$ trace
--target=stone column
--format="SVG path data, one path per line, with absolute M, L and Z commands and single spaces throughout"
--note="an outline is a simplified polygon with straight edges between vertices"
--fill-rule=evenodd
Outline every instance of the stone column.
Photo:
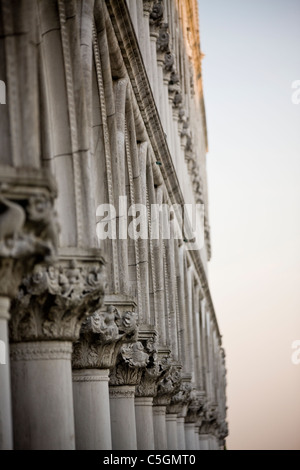
M 0 382 L 1 386 L 0 403 L 0 450 L 11 450 L 13 447 L 12 428 L 11 407 L 10 371 L 9 362 L 8 326 L 10 301 L 8 297 L 1 296 L 0 299 Z
M 177 417 L 177 434 L 178 450 L 184 450 L 186 449 L 185 438 L 185 430 L 184 426 L 185 418 L 183 417 Z
M 136 323 L 136 314 L 131 311 L 122 311 L 109 303 L 104 309 L 100 309 L 86 319 L 81 328 L 79 340 L 74 343 L 73 362 L 73 381 L 76 449 L 85 450 L 108 450 L 112 449 L 109 391 L 109 369 L 115 366 L 121 346 L 134 338 L 137 330 Z
M 104 282 L 102 273 L 103 261 L 100 252 L 93 251 L 91 257 L 81 258 L 80 263 L 61 256 L 59 265 L 49 266 L 37 265 L 32 276 L 25 279 L 20 287 L 18 296 L 12 304 L 11 334 L 12 384 L 14 432 L 14 449 L 54 450 L 75 449 L 71 359 L 72 343 L 78 337 L 81 325 L 85 317 L 101 306 L 104 290 Z
M 126 344 L 121 347 L 116 366 L 111 372 L 110 377 L 110 385 L 109 389 L 110 397 L 111 421 L 112 439 L 112 446 L 113 450 L 137 450 L 136 422 L 134 397 L 136 385 L 140 383 L 143 370 L 149 362 L 149 354 L 145 352 L 143 344 L 139 341 L 138 342 Z
M 185 434 L 186 446 L 186 450 L 195 450 L 195 440 L 194 423 L 185 422 Z
M 164 450 L 168 449 L 167 437 L 166 418 L 166 406 L 160 405 L 154 405 L 153 408 L 153 416 L 154 436 L 155 450 Z
M 12 378 L 12 390 L 14 405 L 14 435 L 15 449 L 29 449 L 33 450 L 40 449 L 71 450 L 75 448 L 74 437 L 74 428 L 71 361 L 72 343 L 60 341 L 29 341 L 31 342 L 11 344 Z
M 154 438 L 153 415 L 152 409 L 153 401 L 153 397 L 135 397 L 135 413 L 136 419 L 137 441 L 137 450 L 154 450 Z
M 188 374 L 181 376 L 179 387 L 176 394 L 173 395 L 167 409 L 168 413 L 176 415 L 176 423 L 177 445 L 177 450 L 184 450 L 186 447 L 185 440 L 185 436 L 184 423 L 188 408 L 188 405 L 192 388 L 191 383 L 191 375 Z
M 109 369 L 81 369 L 73 371 L 73 383 L 74 405 L 76 450 L 110 450 L 112 446 L 111 441 L 110 409 L 108 388 L 109 376 Z
M 174 413 L 167 413 L 166 416 L 167 439 L 167 441 L 169 450 L 177 450 L 178 448 L 177 433 L 177 415 Z
M 199 425 L 198 423 L 199 419 L 199 415 L 202 411 L 203 406 L 204 402 L 204 392 L 199 390 L 193 389 L 190 394 L 190 401 L 188 407 L 187 414 L 185 420 L 185 422 L 186 450 L 199 450 L 199 440 L 198 435 Z
M 162 377 L 157 386 L 157 392 L 154 401 L 154 409 L 153 407 L 154 416 L 155 449 L 158 450 L 170 449 L 177 450 L 177 413 L 166 413 L 167 408 L 170 404 L 173 396 L 177 393 L 181 384 L 180 366 L 177 364 L 173 364 Z M 164 439 L 163 435 L 167 436 Z
M 136 387 L 136 397 L 135 402 L 136 418 L 137 440 L 137 446 L 138 450 L 155 450 L 155 436 L 154 423 L 155 419 L 153 409 L 153 398 L 156 394 L 157 390 L 157 386 L 162 374 L 166 372 L 168 365 L 165 354 L 165 350 L 162 351 L 158 349 L 157 342 L 158 335 L 156 330 L 150 325 L 141 325 L 139 328 L 139 338 L 143 343 L 145 349 L 149 355 L 149 365 L 143 370 L 140 382 Z M 155 421 L 155 425 L 159 424 Z
M 206 434 L 201 434 L 200 432 L 199 436 L 200 442 L 200 450 L 209 450 L 209 436 Z
M 13 448 L 12 406 L 11 395 L 11 373 L 10 369 L 8 323 L 10 316 L 11 301 L 17 293 L 23 277 L 31 273 L 36 262 L 39 262 L 54 255 L 57 241 L 54 232 L 57 228 L 53 210 L 53 202 L 55 195 L 55 186 L 50 174 L 46 173 L 41 170 L 19 169 L 18 171 L 5 165 L 0 171 L 0 270 L 0 381 L 1 385 L 0 402 L 0 450 L 8 450 Z
M 196 425 L 194 425 L 195 439 L 194 437 L 195 443 L 195 448 L 196 450 L 200 450 L 199 435 L 199 427 Z
M 112 446 L 113 450 L 136 450 L 137 448 L 136 426 L 134 402 L 135 392 L 135 385 L 124 385 L 118 386 L 110 387 L 109 393 L 110 397 L 111 427 L 112 431 Z

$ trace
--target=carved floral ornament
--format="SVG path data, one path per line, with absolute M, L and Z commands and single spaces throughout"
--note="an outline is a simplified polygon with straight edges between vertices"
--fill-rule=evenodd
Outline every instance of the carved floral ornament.
M 171 366 L 170 352 L 158 349 L 158 336 L 155 330 L 145 334 L 141 332 L 141 339 L 133 343 L 125 344 L 120 351 L 115 369 L 110 374 L 110 385 L 136 385 L 136 396 L 145 397 L 153 397 L 156 393 L 159 380 L 167 373 Z
M 178 393 L 181 385 L 181 367 L 177 365 L 171 365 L 171 366 L 165 375 L 161 379 L 158 383 L 157 389 L 157 393 L 154 400 L 154 405 L 169 405 L 173 396 Z
M 55 194 L 51 194 L 50 192 L 36 189 L 28 194 L 21 194 L 17 195 L 9 191 L 9 186 L 3 184 L 0 188 L 0 294 L 12 298 L 17 292 L 18 287 L 23 277 L 31 272 L 36 263 L 53 261 L 58 241 L 59 226 L 56 213 L 53 207 L 53 203 Z
M 26 277 L 20 287 L 18 294 L 12 303 L 11 314 L 10 333 L 12 342 L 49 339 L 72 340 L 77 339 L 82 321 L 90 314 L 101 306 L 104 293 L 105 281 L 102 262 L 77 262 L 73 260 L 50 266 L 40 265 L 35 266 L 33 274 Z
M 83 322 L 80 333 L 80 339 L 74 343 L 73 359 L 72 357 L 73 368 L 110 368 L 115 365 L 119 352 L 125 354 L 126 359 L 130 364 L 130 357 L 126 355 L 125 351 L 122 347 L 124 343 L 137 341 L 137 312 L 127 311 L 122 312 L 113 305 L 108 305 L 106 311 L 97 310 Z M 135 361 L 135 357 L 132 357 L 131 361 Z M 136 350 L 134 355 L 136 358 L 137 352 Z
M 158 345 L 158 339 L 156 335 L 153 339 L 148 340 L 146 346 L 146 350 L 149 354 L 149 360 L 147 365 L 144 369 L 139 383 L 136 387 L 136 396 L 141 397 L 154 397 L 157 393 L 157 389 L 160 382 L 163 379 L 170 369 L 172 363 L 171 361 L 170 352 L 163 352 L 159 350 Z

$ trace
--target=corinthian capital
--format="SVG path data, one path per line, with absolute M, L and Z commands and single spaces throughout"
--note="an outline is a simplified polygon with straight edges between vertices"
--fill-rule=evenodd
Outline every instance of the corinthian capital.
M 98 310 L 84 321 L 81 328 L 79 340 L 74 343 L 72 363 L 74 369 L 87 368 L 110 368 L 114 366 L 121 348 L 124 343 L 136 340 L 137 332 L 137 316 L 135 312 L 129 311 L 122 312 L 116 307 L 112 305 L 108 305 L 105 311 Z
M 73 341 L 78 337 L 81 325 L 85 318 L 101 306 L 104 294 L 105 280 L 103 272 L 103 260 L 98 252 L 98 259 L 77 261 L 73 260 L 62 260 L 58 263 L 50 266 L 38 265 L 34 268 L 33 274 L 26 277 L 19 288 L 18 294 L 12 303 L 11 314 L 10 333 L 12 342 L 61 339 Z

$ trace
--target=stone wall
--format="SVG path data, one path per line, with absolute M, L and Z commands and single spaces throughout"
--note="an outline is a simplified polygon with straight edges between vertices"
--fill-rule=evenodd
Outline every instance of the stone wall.
M 225 355 L 207 280 L 207 263 L 211 255 L 206 172 L 207 137 L 201 73 L 201 54 L 196 0 L 84 0 L 0 0 L 0 79 L 6 86 L 6 102 L 0 106 L 0 339 L 5 351 L 5 360 L 0 361 L 0 449 L 222 449 L 227 434 Z M 196 249 L 191 247 L 193 222 L 183 209 L 187 203 L 194 207 L 202 242 Z

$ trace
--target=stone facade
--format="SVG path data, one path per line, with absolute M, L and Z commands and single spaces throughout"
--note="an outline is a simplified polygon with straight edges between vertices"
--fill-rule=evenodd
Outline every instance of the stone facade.
M 199 450 L 223 448 L 227 434 L 225 355 L 208 284 L 207 265 L 211 255 L 206 169 L 207 136 L 201 74 L 201 54 L 196 0 L 87 0 L 83 2 L 72 0 L 0 0 L 0 80 L 5 86 L 6 98 L 0 106 L 0 339 L 4 357 L 0 362 L 0 449 L 178 449 Z M 194 205 L 203 236 L 201 247 L 189 249 L 191 221 L 180 209 L 187 204 Z M 152 212 L 159 204 L 172 210 Z M 167 222 L 170 236 L 164 237 L 163 226 Z M 138 219 L 145 208 L 145 219 Z

